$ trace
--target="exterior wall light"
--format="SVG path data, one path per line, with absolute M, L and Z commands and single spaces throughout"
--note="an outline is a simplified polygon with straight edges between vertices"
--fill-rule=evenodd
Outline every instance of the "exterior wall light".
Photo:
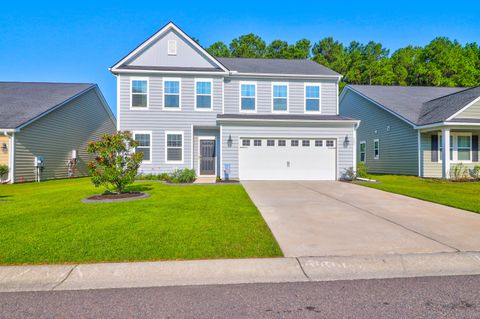
M 230 134 L 228 139 L 227 142 L 228 147 L 232 147 L 233 142 L 232 139 L 231 134 Z
M 348 135 L 346 135 L 343 143 L 344 145 L 344 147 L 348 147 L 348 146 L 350 142 Z
M 6 143 L 3 143 L 1 147 L 1 149 L 3 153 L 7 153 L 8 149 L 8 147 Z

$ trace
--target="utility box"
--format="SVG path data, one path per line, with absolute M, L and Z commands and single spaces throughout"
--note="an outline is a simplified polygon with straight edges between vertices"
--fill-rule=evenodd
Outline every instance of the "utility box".
M 34 161 L 34 166 L 37 167 L 44 167 L 44 157 L 42 156 L 35 156 Z
M 72 150 L 71 157 L 71 159 L 77 159 L 77 150 L 73 149 L 75 150 Z

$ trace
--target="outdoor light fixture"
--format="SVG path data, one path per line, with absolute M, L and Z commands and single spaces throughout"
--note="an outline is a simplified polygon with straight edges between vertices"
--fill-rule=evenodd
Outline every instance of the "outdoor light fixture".
M 5 143 L 3 143 L 1 148 L 2 150 L 2 152 L 6 153 L 8 150 L 7 144 Z
M 346 135 L 344 141 L 344 146 L 347 147 L 349 145 L 350 141 L 348 135 Z
M 228 147 L 232 147 L 233 142 L 232 139 L 231 134 L 230 134 L 228 139 L 227 142 Z

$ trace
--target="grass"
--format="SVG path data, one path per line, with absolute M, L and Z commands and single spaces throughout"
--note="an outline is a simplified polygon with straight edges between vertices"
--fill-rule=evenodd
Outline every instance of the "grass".
M 117 261 L 261 257 L 282 256 L 282 252 L 263 219 L 241 185 L 206 185 L 172 186 L 154 182 L 140 182 L 133 185 L 130 190 L 144 191 L 150 194 L 149 198 L 135 201 L 111 203 L 81 203 L 81 199 L 103 191 L 92 186 L 88 178 L 9 185 L 0 185 L 0 264 L 67 263 Z
M 357 182 L 358 184 L 369 187 L 394 193 L 405 195 L 416 198 L 449 206 L 480 213 L 480 182 L 453 182 L 435 179 L 425 179 L 412 176 L 386 175 L 370 175 L 369 177 L 380 182 L 378 183 L 371 183 Z

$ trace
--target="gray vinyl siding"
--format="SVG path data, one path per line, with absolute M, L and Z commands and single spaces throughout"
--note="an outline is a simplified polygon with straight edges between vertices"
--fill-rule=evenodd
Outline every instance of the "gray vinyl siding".
M 421 134 L 421 146 L 422 172 L 422 176 L 430 178 L 442 178 L 442 166 L 441 159 L 437 162 L 431 162 L 431 154 L 432 150 L 431 145 L 431 136 L 441 134 L 440 130 L 438 132 L 430 132 Z M 469 169 L 473 169 L 476 165 L 480 165 L 480 162 L 474 162 L 470 163 L 463 163 Z M 480 135 L 480 131 L 473 131 L 472 134 L 475 135 Z M 458 163 L 451 163 L 450 167 L 453 168 Z
M 340 103 L 340 115 L 351 117 L 362 121 L 357 131 L 357 161 L 360 162 L 360 152 L 359 145 L 361 141 L 366 141 L 366 164 L 368 172 L 375 173 L 397 174 L 408 175 L 418 175 L 418 133 L 411 125 L 393 115 L 371 102 L 357 94 L 351 91 L 347 91 Z M 374 159 L 374 140 L 379 138 L 379 159 Z M 391 128 L 387 132 L 387 126 Z
M 130 76 L 120 75 L 117 79 L 120 83 L 119 101 L 120 129 L 131 131 L 151 131 L 152 155 L 152 164 L 143 163 L 140 169 L 141 173 L 150 173 L 169 172 L 176 169 L 185 168 L 192 168 L 194 163 L 192 149 L 194 148 L 192 136 L 192 128 L 213 128 L 217 126 L 216 115 L 222 112 L 222 100 L 223 78 L 204 77 L 213 80 L 212 101 L 213 111 L 201 111 L 195 110 L 195 77 L 191 76 L 174 77 L 181 79 L 181 110 L 163 110 L 163 78 L 159 76 L 149 76 L 149 109 L 130 109 Z M 184 133 L 183 154 L 183 164 L 178 164 L 165 163 L 165 131 L 180 131 Z
M 341 178 L 346 169 L 353 166 L 353 142 L 351 142 L 347 145 L 344 144 L 345 137 L 348 136 L 350 141 L 353 141 L 353 126 L 352 124 L 345 125 L 337 124 L 283 124 L 279 123 L 275 125 L 270 123 L 259 123 L 255 125 L 251 124 L 246 125 L 241 123 L 233 123 L 228 125 L 222 125 L 222 159 L 223 157 L 222 177 L 224 177 L 223 169 L 226 164 L 230 164 L 231 168 L 230 175 L 230 179 L 238 179 L 239 175 L 239 166 L 238 162 L 239 158 L 239 139 L 242 137 L 259 137 L 266 138 L 268 137 L 279 138 L 283 137 L 288 138 L 310 138 L 314 137 L 319 138 L 331 138 L 337 140 L 337 177 Z M 232 141 L 232 145 L 228 146 L 228 140 L 231 136 Z
M 477 101 L 468 108 L 455 117 L 456 119 L 467 118 L 475 118 L 480 119 L 480 101 Z
M 115 125 L 104 107 L 95 90 L 92 89 L 52 112 L 21 129 L 15 136 L 15 159 L 14 178 L 15 182 L 24 181 L 33 181 L 35 177 L 34 156 L 44 156 L 45 166 L 42 175 L 42 180 L 62 178 L 68 178 L 67 162 L 71 157 L 71 153 L 73 149 L 77 150 L 78 162 L 74 177 L 86 176 L 88 173 L 87 164 L 91 157 L 87 152 L 87 146 L 90 141 L 97 140 L 102 134 L 115 132 Z
M 288 83 L 288 107 L 289 113 L 296 114 L 303 114 L 305 108 L 304 87 L 305 83 L 321 83 L 321 114 L 330 115 L 337 115 L 337 81 L 316 81 L 284 80 L 280 79 L 276 80 L 265 80 L 267 79 L 258 80 L 231 78 L 226 80 L 225 85 L 225 114 L 234 114 L 240 112 L 240 82 L 256 82 L 257 88 L 256 113 L 261 114 L 265 114 L 272 113 L 272 83 L 277 82 Z

